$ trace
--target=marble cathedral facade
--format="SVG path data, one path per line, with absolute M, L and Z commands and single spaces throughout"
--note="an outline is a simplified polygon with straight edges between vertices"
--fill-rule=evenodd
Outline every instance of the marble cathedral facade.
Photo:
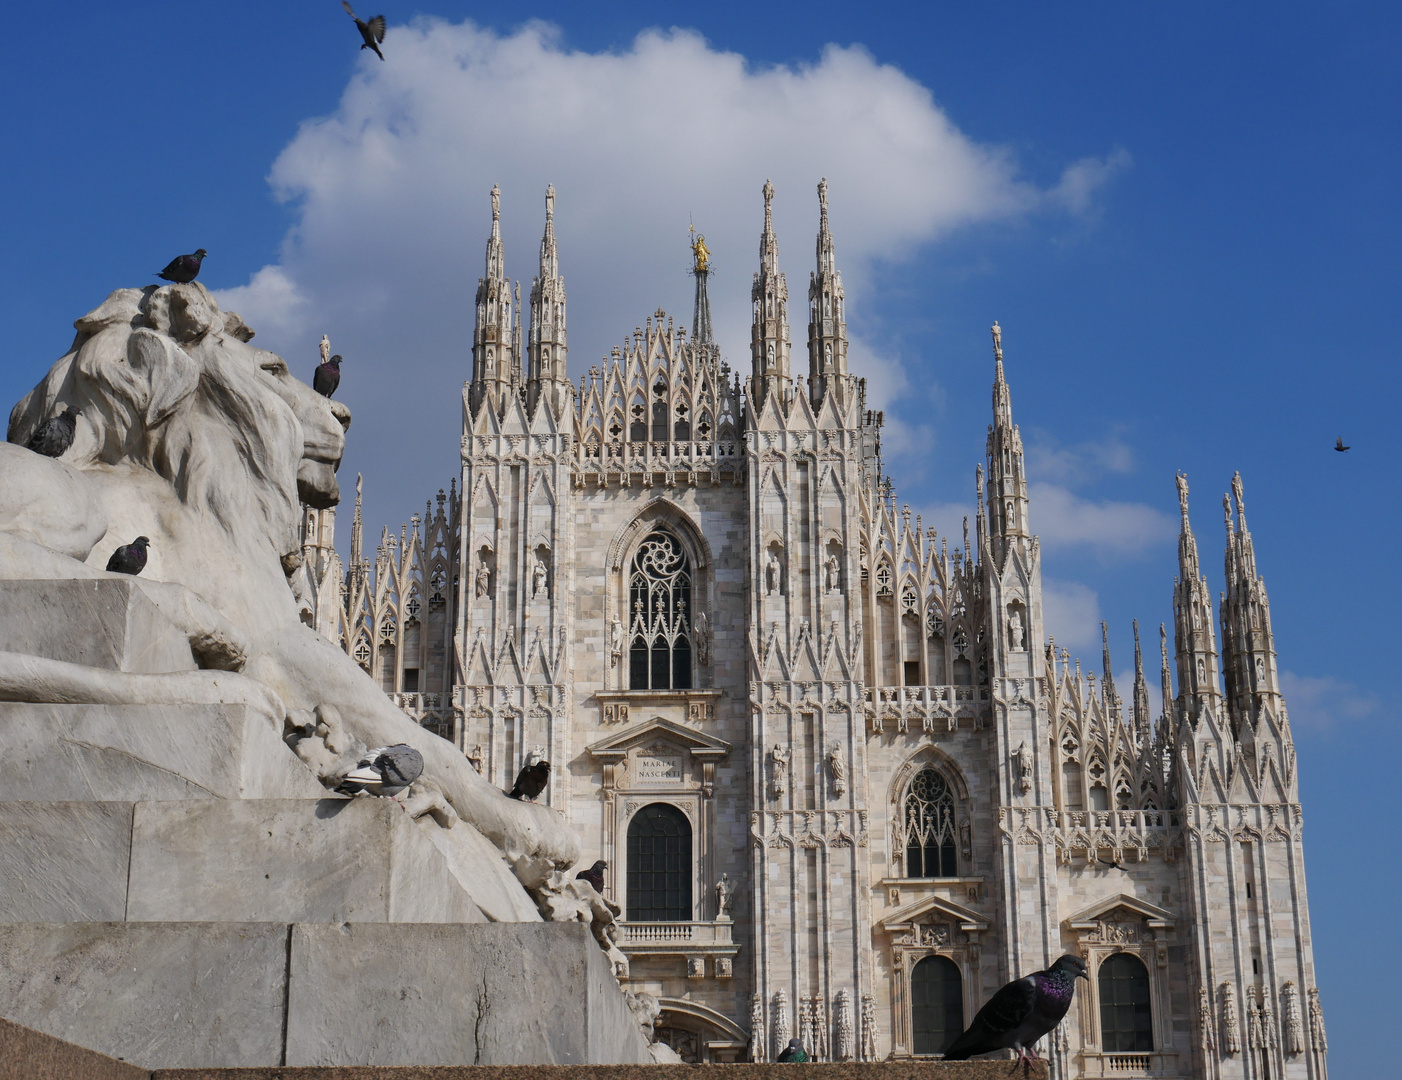
M 506 789 L 532 751 L 555 765 L 546 800 L 579 830 L 587 863 L 608 860 L 606 893 L 623 907 L 627 983 L 662 999 L 662 1035 L 689 1060 L 770 1059 L 795 1035 L 821 1060 L 879 1060 L 936 1054 L 1000 985 L 1069 951 L 1086 957 L 1091 973 L 1067 1020 L 1042 1047 L 1058 1077 L 1326 1078 L 1326 1039 L 1312 956 L 1295 754 L 1239 477 L 1226 501 L 1225 589 L 1215 616 L 1180 478 L 1181 533 L 1171 646 L 1161 627 L 1158 702 L 1150 692 L 1136 630 L 1135 683 L 1122 698 L 1106 651 L 1100 679 L 1045 636 L 1039 548 L 997 324 L 993 327 L 993 404 L 973 530 L 949 542 L 898 505 L 880 462 L 881 414 L 865 408 L 865 380 L 848 371 L 844 302 L 824 184 L 806 307 L 806 374 L 794 370 L 789 302 L 766 187 L 747 377 L 731 370 L 711 338 L 705 247 L 697 250 L 693 332 L 658 310 L 575 385 L 567 377 L 566 297 L 554 232 L 552 188 L 524 334 L 520 290 L 506 279 L 497 190 L 463 398 L 462 473 L 396 536 L 385 530 L 373 561 L 364 554 L 358 497 L 348 566 L 333 548 L 334 511 L 306 511 L 303 616 L 345 647 L 404 709 L 458 746 L 490 781 Z

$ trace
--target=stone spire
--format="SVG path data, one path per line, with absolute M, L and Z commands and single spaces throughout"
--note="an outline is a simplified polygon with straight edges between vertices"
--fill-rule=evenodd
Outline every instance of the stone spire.
M 540 252 L 539 274 L 533 281 L 530 296 L 530 319 L 527 390 L 528 407 L 533 410 L 542 396 L 546 396 L 557 410 L 565 387 L 569 385 L 566 373 L 567 348 L 566 335 L 566 297 L 563 279 L 559 273 L 559 258 L 554 229 L 555 190 L 552 183 L 546 190 L 546 217 Z
M 348 572 L 352 575 L 359 575 L 362 571 L 363 549 L 363 526 L 362 513 L 363 475 L 358 473 L 356 484 L 356 496 L 352 524 L 350 546 L 350 561 Z
M 1108 639 L 1108 624 L 1102 620 L 1102 636 L 1103 656 L 1102 671 L 1102 696 L 1108 714 L 1112 716 L 1119 716 L 1121 712 L 1121 700 L 1115 688 Z
M 469 402 L 473 415 L 489 395 L 499 410 L 512 381 L 512 373 L 516 366 L 512 337 L 512 296 L 509 282 L 504 273 L 504 254 L 500 230 L 500 190 L 495 184 L 491 190 L 492 222 L 486 252 L 484 276 L 479 281 L 476 294 L 472 376 L 469 391 Z
M 1227 703 L 1230 712 L 1255 724 L 1262 707 L 1269 706 L 1278 712 L 1280 694 L 1268 599 L 1264 581 L 1257 571 L 1253 541 L 1246 522 L 1243 487 L 1239 474 L 1233 476 L 1231 496 L 1224 495 L 1226 533 L 1225 570 L 1226 591 L 1223 595 L 1221 608 L 1223 664 Z M 1232 498 L 1236 504 L 1236 524 L 1232 519 Z
M 1218 662 L 1210 590 L 1201 571 L 1198 550 L 1188 516 L 1188 487 L 1186 476 L 1180 473 L 1176 478 L 1180 503 L 1181 525 L 1179 544 L 1179 576 L 1175 579 L 1174 600 L 1175 639 L 1180 699 L 1185 715 L 1196 725 L 1204 708 L 1217 708 L 1220 704 Z
M 692 341 L 697 346 L 709 346 L 713 344 L 713 333 L 711 313 L 708 294 L 708 285 L 710 252 L 706 245 L 704 235 L 697 233 L 693 227 L 691 231 L 692 238 L 690 246 L 693 254 L 693 265 L 691 271 L 696 281 L 695 292 Z
M 1172 731 L 1175 712 L 1175 701 L 1172 686 L 1172 678 L 1167 643 L 1166 627 L 1162 622 L 1160 626 L 1161 650 L 1161 693 L 1162 723 L 1167 730 Z
M 1012 420 L 1009 386 L 1005 379 L 1000 325 L 996 322 L 991 327 L 995 359 L 995 378 L 992 395 L 994 423 L 989 426 L 986 449 L 989 464 L 988 481 L 988 503 L 991 547 L 994 558 L 1001 566 L 1010 538 L 1030 538 L 1027 522 L 1028 500 L 1023 448 L 1019 430 Z
M 1149 696 L 1145 676 L 1137 618 L 1133 623 L 1135 665 L 1131 721 L 1136 744 L 1142 747 L 1148 744 L 1151 728 Z
M 752 321 L 753 406 L 758 412 L 771 392 L 777 394 L 782 406 L 786 404 L 790 396 L 789 333 L 787 318 L 787 287 L 784 275 L 778 270 L 777 242 L 773 228 L 772 215 L 773 185 L 767 179 L 763 188 L 764 204 L 764 225 L 760 245 L 760 270 L 755 274 L 752 287 L 753 316 Z
M 810 276 L 809 299 L 810 308 L 809 329 L 809 390 L 814 409 L 818 408 L 829 392 L 843 393 L 847 384 L 845 304 L 841 275 L 836 266 L 833 240 L 828 219 L 827 182 L 824 177 L 818 185 L 820 221 L 816 247 L 816 271 Z

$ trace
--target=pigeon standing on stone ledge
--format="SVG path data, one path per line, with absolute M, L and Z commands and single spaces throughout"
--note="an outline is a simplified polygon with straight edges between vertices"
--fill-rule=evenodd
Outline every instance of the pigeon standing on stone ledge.
M 349 795 L 367 794 L 392 798 L 407 788 L 423 773 L 424 763 L 420 752 L 406 743 L 372 749 L 358 761 L 357 767 L 348 774 L 336 788 L 337 792 Z
M 118 547 L 109 558 L 106 568 L 107 572 L 114 572 L 138 576 L 145 567 L 147 562 L 147 549 L 150 542 L 146 536 L 138 536 L 131 544 Z
M 28 449 L 42 455 L 55 458 L 59 457 L 71 447 L 76 431 L 77 411 L 69 406 L 58 416 L 50 418 L 40 425 L 27 444 Z
M 207 250 L 200 248 L 192 254 L 181 255 L 172 260 L 157 276 L 167 281 L 182 284 L 187 284 L 193 282 L 200 272 L 202 261 L 207 255 Z
M 803 1063 L 811 1060 L 804 1049 L 801 1039 L 793 1038 L 789 1042 L 786 1048 L 781 1052 L 776 1060 L 780 1063 Z
M 341 376 L 340 367 L 343 357 L 338 354 L 332 356 L 326 361 L 316 367 L 313 378 L 313 389 L 319 394 L 327 398 L 331 398 L 338 386 Z
M 965 1032 L 959 1036 L 943 1054 L 945 1061 L 964 1060 L 972 1056 L 1007 1049 L 1014 1049 L 1023 1063 L 1038 1060 L 1033 1045 L 1058 1025 L 1068 1012 L 1073 999 L 1076 978 L 1088 978 L 1086 964 L 1081 958 L 1067 954 L 1060 957 L 1049 968 L 1005 985 L 983 1006 Z
M 519 800 L 524 798 L 533 802 L 547 786 L 550 773 L 550 765 L 548 761 L 541 760 L 527 765 L 519 772 L 512 790 L 507 797 Z
M 604 872 L 607 868 L 607 862 L 601 859 L 594 862 L 591 867 L 576 874 L 576 880 L 585 880 L 593 887 L 595 891 L 602 895 L 604 890 Z

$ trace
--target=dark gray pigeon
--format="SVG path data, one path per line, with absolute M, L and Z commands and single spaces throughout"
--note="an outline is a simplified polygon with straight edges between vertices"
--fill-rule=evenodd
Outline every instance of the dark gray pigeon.
M 1346 452 L 1350 450 L 1352 446 L 1345 445 L 1343 442 L 1341 437 L 1338 437 L 1334 448 L 1336 452 Z
M 593 887 L 595 891 L 602 895 L 604 890 L 604 872 L 609 864 L 601 859 L 596 861 L 591 867 L 576 874 L 576 880 L 585 880 Z
M 531 801 L 535 800 L 547 786 L 550 773 L 550 763 L 543 760 L 525 765 L 518 774 L 513 788 L 508 794 L 509 798 L 520 800 L 524 798 Z
M 1038 1060 L 1033 1045 L 1058 1025 L 1068 1012 L 1073 999 L 1076 978 L 1088 978 L 1086 964 L 1078 957 L 1068 954 L 1060 957 L 1047 969 L 1009 983 L 996 992 L 978 1013 L 965 1032 L 958 1037 L 944 1053 L 944 1060 L 965 1060 L 972 1056 L 1013 1048 L 1022 1062 Z
M 76 431 L 77 411 L 69 406 L 58 416 L 50 418 L 40 425 L 27 444 L 27 448 L 41 455 L 58 458 L 72 446 Z
M 338 354 L 330 357 L 329 361 L 319 364 L 315 369 L 313 379 L 313 389 L 319 394 L 330 399 L 338 386 L 340 379 L 340 365 L 343 358 Z
M 146 536 L 138 536 L 131 544 L 118 547 L 109 558 L 106 568 L 107 572 L 115 572 L 138 576 L 145 567 L 147 562 L 147 549 L 150 542 Z
M 165 280 L 180 284 L 187 284 L 195 280 L 200 272 L 202 261 L 207 255 L 207 251 L 201 248 L 192 254 L 181 255 L 172 260 L 157 276 Z
M 782 1063 L 803 1063 L 811 1060 L 804 1049 L 801 1039 L 794 1038 L 789 1041 L 787 1047 L 778 1055 L 777 1062 Z
M 403 791 L 419 778 L 423 771 L 424 763 L 420 752 L 406 743 L 371 750 L 359 760 L 357 767 L 348 774 L 336 788 L 337 792 L 349 795 L 364 793 L 377 796 L 392 797 Z
M 342 5 L 344 9 L 354 20 L 363 40 L 362 49 L 370 48 L 383 62 L 384 58 L 378 46 L 384 39 L 386 31 L 386 22 L 383 15 L 377 15 L 367 22 L 360 19 L 356 16 L 348 0 L 342 0 Z

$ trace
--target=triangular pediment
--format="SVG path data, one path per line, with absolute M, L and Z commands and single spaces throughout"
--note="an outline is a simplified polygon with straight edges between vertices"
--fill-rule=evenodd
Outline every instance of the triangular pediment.
M 892 932 L 935 918 L 955 923 L 967 932 L 982 932 L 988 928 L 990 920 L 970 909 L 940 896 L 931 896 L 900 909 L 881 922 L 883 929 Z
M 628 727 L 607 738 L 588 746 L 587 750 L 594 757 L 606 760 L 618 760 L 636 746 L 660 737 L 689 751 L 693 757 L 717 760 L 729 755 L 731 744 L 699 730 L 658 716 L 648 721 Z
M 1115 911 L 1122 909 L 1137 917 L 1147 919 L 1150 927 L 1155 929 L 1172 928 L 1177 917 L 1168 910 L 1128 894 L 1118 894 L 1100 900 L 1070 916 L 1065 922 L 1073 929 L 1093 929 L 1099 922 L 1104 921 Z

